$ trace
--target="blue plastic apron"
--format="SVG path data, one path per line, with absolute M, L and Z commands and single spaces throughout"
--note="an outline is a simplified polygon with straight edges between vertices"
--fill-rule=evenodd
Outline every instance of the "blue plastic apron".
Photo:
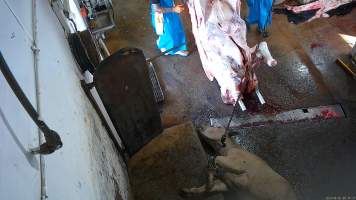
M 157 40 L 157 47 L 162 51 L 178 46 L 184 44 L 183 46 L 168 53 L 168 54 L 172 55 L 176 53 L 178 51 L 182 51 L 187 50 L 186 41 L 186 39 L 183 26 L 178 13 L 172 12 L 168 12 L 163 14 L 163 34 L 158 36 L 160 37 Z M 173 8 L 174 4 L 173 0 L 160 0 L 160 7 L 165 8 Z M 152 19 L 152 24 L 154 29 L 156 29 L 155 22 L 155 14 L 151 9 Z
M 270 26 L 272 19 L 272 8 L 273 0 L 247 0 L 247 2 L 249 9 L 249 15 L 247 19 L 247 23 L 250 24 L 258 24 L 258 27 L 261 31 L 266 29 L 269 24 Z

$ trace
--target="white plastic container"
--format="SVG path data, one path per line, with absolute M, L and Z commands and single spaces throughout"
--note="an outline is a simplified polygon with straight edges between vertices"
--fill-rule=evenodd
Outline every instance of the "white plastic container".
M 163 24 L 164 22 L 163 13 L 160 13 L 156 12 L 155 14 L 155 18 L 156 34 L 159 35 L 163 35 Z

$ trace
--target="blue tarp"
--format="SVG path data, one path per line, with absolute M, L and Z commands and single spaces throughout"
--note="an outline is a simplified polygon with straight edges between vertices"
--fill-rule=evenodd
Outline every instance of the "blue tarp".
M 157 47 L 162 51 L 184 44 L 186 44 L 186 39 L 183 26 L 178 13 L 172 12 L 168 12 L 163 14 L 164 21 L 163 30 L 163 35 L 159 35 L 159 37 L 157 40 Z M 163 8 L 171 8 L 175 5 L 174 4 L 173 0 L 160 0 L 160 6 Z M 181 47 L 170 52 L 168 54 L 172 55 L 176 53 L 178 51 L 182 51 L 187 50 L 187 45 L 180 46 Z M 155 28 L 155 16 L 154 18 L 155 13 L 151 10 L 152 16 L 152 23 L 154 30 Z
M 247 0 L 247 2 L 249 9 L 249 15 L 247 19 L 247 23 L 250 24 L 258 24 L 258 28 L 262 31 L 266 29 L 269 24 L 270 26 L 272 19 L 272 10 L 273 0 Z

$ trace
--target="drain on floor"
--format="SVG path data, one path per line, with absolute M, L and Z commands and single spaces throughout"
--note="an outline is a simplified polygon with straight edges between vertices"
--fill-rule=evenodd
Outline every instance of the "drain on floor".
M 153 91 L 156 102 L 156 103 L 160 103 L 164 101 L 164 94 L 160 85 L 157 75 L 155 71 L 155 69 L 152 62 L 148 62 L 149 77 L 152 84 Z
M 345 114 L 341 106 L 342 105 L 330 105 L 326 106 L 322 106 L 309 108 L 305 108 L 288 111 L 278 113 L 274 115 L 250 114 L 244 115 L 243 117 L 239 116 L 235 116 L 231 123 L 231 128 L 246 127 L 261 126 L 269 124 L 278 123 L 290 123 L 311 120 L 317 120 L 315 119 L 323 120 L 335 118 L 344 118 Z M 228 117 L 223 118 L 210 118 L 210 125 L 213 127 L 225 127 L 229 119 Z

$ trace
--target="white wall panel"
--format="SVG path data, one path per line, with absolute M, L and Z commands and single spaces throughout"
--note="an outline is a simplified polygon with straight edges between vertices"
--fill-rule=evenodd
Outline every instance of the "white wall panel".
M 36 127 L 14 94 L 1 73 L 0 74 L 0 154 L 0 199 L 29 199 L 38 200 L 40 197 L 40 183 L 39 158 L 28 153 L 28 148 L 38 146 L 38 135 Z M 35 90 L 34 81 L 33 58 L 31 48 L 31 39 L 14 15 L 13 10 L 11 11 L 4 1 L 0 1 L 0 50 L 5 58 L 12 72 L 29 99 L 35 106 Z
M 50 155 L 45 156 L 45 170 L 46 186 L 48 198 L 61 200 L 66 199 L 128 199 L 128 180 L 127 173 L 122 160 L 116 151 L 95 111 L 88 100 L 80 85 L 80 74 L 77 68 L 61 26 L 47 1 L 37 0 L 39 63 L 39 94 L 41 113 L 42 117 L 50 127 L 59 133 L 63 142 L 63 147 L 58 151 Z M 0 199 L 40 199 L 40 176 L 37 156 L 32 158 L 30 163 L 0 117 Z M 2 0 L 0 0 L 0 48 L 23 89 L 34 105 L 35 101 L 34 73 L 31 46 L 31 38 L 21 26 Z M 11 125 L 23 148 L 27 149 L 31 146 L 35 146 L 38 139 L 37 130 L 35 126 L 5 83 L 4 78 L 0 74 L 0 107 Z M 7 0 L 14 11 L 22 13 L 18 17 L 27 29 L 31 30 L 28 12 L 31 13 L 31 5 L 29 0 Z

